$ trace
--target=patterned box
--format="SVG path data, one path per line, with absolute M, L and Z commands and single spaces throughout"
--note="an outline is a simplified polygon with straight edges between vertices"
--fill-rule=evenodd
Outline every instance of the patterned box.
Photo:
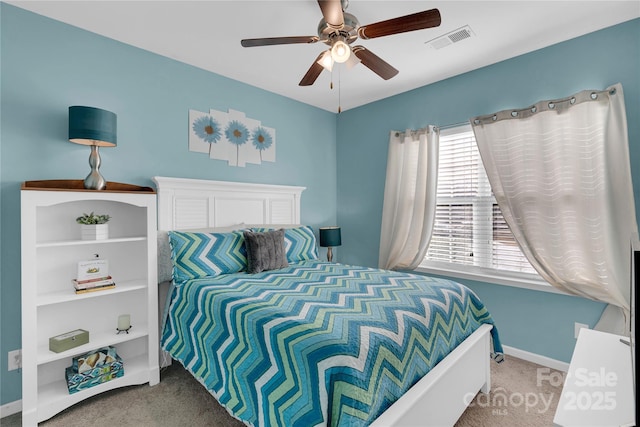
M 113 362 L 104 364 L 83 373 L 76 372 L 73 365 L 67 368 L 66 369 L 66 377 L 69 393 L 72 394 L 83 390 L 106 382 L 124 375 L 124 368 L 122 359 L 116 354 L 116 358 Z
M 72 358 L 72 368 L 74 373 L 85 373 L 102 366 L 116 361 L 118 357 L 116 353 L 116 348 L 109 346 Z

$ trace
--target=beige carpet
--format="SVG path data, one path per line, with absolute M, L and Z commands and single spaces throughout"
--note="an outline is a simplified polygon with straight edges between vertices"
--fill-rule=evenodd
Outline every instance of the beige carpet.
M 456 423 L 455 427 L 529 427 L 552 426 L 554 416 L 562 390 L 564 375 L 560 372 L 516 358 L 505 356 L 505 360 L 502 364 L 491 363 L 492 385 L 490 395 L 478 394 L 474 400 Z
M 39 425 L 46 427 L 125 426 L 172 427 L 176 426 L 240 427 L 245 425 L 231 417 L 199 383 L 178 364 L 174 364 L 161 372 L 161 383 L 153 387 L 143 385 L 114 390 L 89 399 L 60 413 L 51 419 Z M 455 427 L 551 426 L 561 389 L 559 373 L 519 359 L 508 357 L 502 364 L 492 363 L 492 391 L 490 395 L 478 395 L 458 422 Z M 16 414 L 0 420 L 1 427 L 21 426 L 21 414 Z M 550 376 L 552 381 L 544 380 Z

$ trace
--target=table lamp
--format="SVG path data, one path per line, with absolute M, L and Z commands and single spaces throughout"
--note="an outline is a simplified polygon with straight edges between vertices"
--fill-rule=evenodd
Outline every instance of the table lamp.
M 91 152 L 89 158 L 89 164 L 91 167 L 91 171 L 84 181 L 84 185 L 85 189 L 100 190 L 106 189 L 106 182 L 99 172 L 101 161 L 99 154 L 98 147 L 113 147 L 117 145 L 117 115 L 111 112 L 97 108 L 84 106 L 69 106 L 69 140 L 74 143 L 91 146 Z
M 323 227 L 319 228 L 319 232 L 320 244 L 321 247 L 327 247 L 327 260 L 331 263 L 333 257 L 332 252 L 332 248 L 336 247 L 341 245 L 341 228 L 336 226 L 330 227 Z

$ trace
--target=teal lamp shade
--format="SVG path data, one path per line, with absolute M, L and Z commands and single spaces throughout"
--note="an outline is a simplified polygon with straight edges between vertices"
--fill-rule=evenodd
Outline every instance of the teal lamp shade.
M 75 143 L 85 145 L 94 145 L 104 147 L 113 147 L 117 145 L 117 117 L 115 113 L 97 108 L 82 106 L 71 106 L 69 109 L 69 140 Z
M 74 143 L 91 146 L 91 153 L 89 159 L 89 163 L 91 167 L 91 171 L 84 181 L 84 185 L 85 189 L 102 190 L 106 189 L 106 181 L 100 174 L 99 169 L 101 162 L 98 147 L 113 147 L 117 145 L 117 116 L 112 112 L 93 107 L 79 106 L 69 106 L 69 140 Z
M 332 260 L 332 248 L 336 247 L 341 245 L 341 228 L 336 226 L 332 227 L 323 227 L 319 228 L 320 247 L 328 247 L 327 254 L 327 258 L 330 263 Z

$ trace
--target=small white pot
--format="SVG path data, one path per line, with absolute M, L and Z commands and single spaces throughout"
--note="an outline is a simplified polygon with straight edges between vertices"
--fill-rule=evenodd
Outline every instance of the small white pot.
M 108 224 L 101 224 L 89 225 L 81 224 L 81 236 L 82 240 L 101 240 L 108 239 L 109 235 L 109 231 Z

